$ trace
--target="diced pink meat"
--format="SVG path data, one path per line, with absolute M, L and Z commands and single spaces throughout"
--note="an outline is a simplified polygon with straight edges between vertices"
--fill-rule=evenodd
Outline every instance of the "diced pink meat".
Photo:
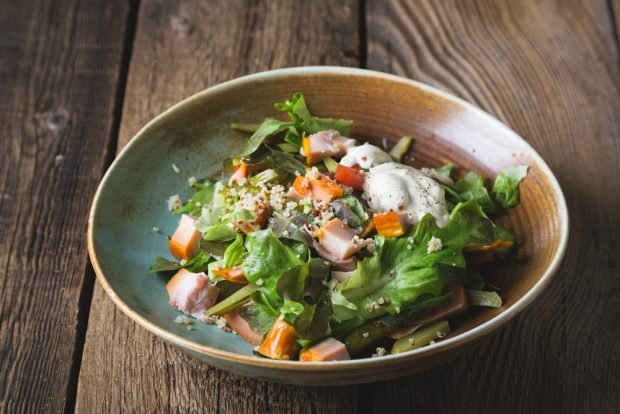
M 340 260 L 348 258 L 365 247 L 373 243 L 373 239 L 360 239 L 351 228 L 346 225 L 338 218 L 333 218 L 318 231 L 319 244 L 328 252 Z
M 182 214 L 179 225 L 172 236 L 169 242 L 169 247 L 172 255 L 179 259 L 189 260 L 195 256 L 199 251 L 199 245 L 202 235 L 195 227 L 196 219 L 188 215 Z
M 316 162 L 331 156 L 343 156 L 346 152 L 347 148 L 355 145 L 355 140 L 341 136 L 336 130 L 327 130 L 318 132 L 309 136 L 308 137 L 310 154 L 304 154 Z
M 170 299 L 170 305 L 185 313 L 193 316 L 200 320 L 204 320 L 203 312 L 214 305 L 218 297 L 219 292 L 219 288 L 212 284 L 204 273 L 193 273 L 185 269 L 180 269 L 169 281 L 166 286 Z
M 256 346 L 260 344 L 262 339 L 262 335 L 252 330 L 252 329 L 245 319 L 240 316 L 237 310 L 234 310 L 230 312 L 225 314 L 224 317 L 228 325 L 240 336 L 244 339 L 251 344 Z
M 300 361 L 307 362 L 326 361 L 351 360 L 345 345 L 341 342 L 331 337 L 330 337 L 317 344 L 310 347 L 300 353 Z

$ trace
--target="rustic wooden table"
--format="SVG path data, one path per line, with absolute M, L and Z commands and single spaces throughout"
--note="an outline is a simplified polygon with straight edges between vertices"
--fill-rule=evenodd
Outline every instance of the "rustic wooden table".
M 127 0 L 87 1 L 4 0 L 0 4 L 0 375 L 0 412 L 7 412 L 258 412 L 307 413 L 390 412 L 619 412 L 620 348 L 618 337 L 620 318 L 620 85 L 618 32 L 620 7 L 619 0 L 344 0 L 340 1 L 232 0 Z M 476 350 L 434 370 L 396 380 L 357 386 L 318 388 L 280 385 L 243 378 L 197 363 L 138 326 L 118 311 L 96 282 L 87 258 L 85 232 L 88 210 L 97 185 L 114 155 L 144 123 L 176 102 L 213 84 L 252 72 L 282 67 L 321 64 L 363 67 L 390 72 L 425 82 L 467 99 L 507 123 L 528 140 L 550 164 L 565 191 L 571 215 L 571 239 L 564 264 L 550 287 L 528 310 Z

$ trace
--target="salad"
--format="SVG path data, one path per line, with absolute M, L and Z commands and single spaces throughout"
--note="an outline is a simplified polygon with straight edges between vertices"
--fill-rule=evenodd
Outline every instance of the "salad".
M 172 260 L 156 257 L 150 271 L 172 275 L 166 286 L 171 305 L 183 313 L 174 321 L 187 324 L 189 330 L 194 320 L 215 324 L 253 344 L 257 356 L 282 360 L 329 361 L 399 353 L 430 345 L 449 335 L 452 318 L 475 306 L 500 307 L 503 303 L 496 289 L 479 275 L 482 265 L 507 258 L 515 248 L 515 235 L 495 224 L 490 217 L 519 204 L 519 183 L 527 175 L 528 166 L 516 165 L 501 170 L 489 188 L 484 178 L 471 171 L 457 178 L 453 164 L 417 169 L 400 163 L 414 141 L 404 136 L 390 151 L 350 138 L 351 120 L 313 117 L 302 94 L 298 93 L 274 107 L 289 115 L 287 120 L 268 118 L 259 124 L 233 124 L 231 128 L 251 134 L 240 153 L 224 162 L 223 174 L 215 179 L 188 178 L 194 194 L 184 201 L 177 194 L 168 200 L 170 211 L 179 217 L 179 226 L 168 240 Z

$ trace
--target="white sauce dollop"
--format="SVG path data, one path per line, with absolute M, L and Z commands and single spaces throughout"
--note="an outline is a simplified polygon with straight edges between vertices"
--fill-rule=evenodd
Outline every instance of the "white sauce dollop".
M 406 213 L 410 224 L 417 224 L 428 212 L 435 217 L 438 227 L 445 227 L 449 220 L 449 214 L 446 205 L 444 189 L 434 180 L 412 167 L 393 162 L 388 162 L 372 168 L 365 174 L 364 191 L 364 197 L 367 201 L 371 209 L 378 212 L 393 211 Z
M 362 145 L 348 148 L 345 156 L 341 159 L 340 163 L 347 167 L 351 167 L 357 163 L 361 168 L 366 169 L 385 163 L 388 163 L 393 161 L 390 155 L 376 146 L 366 143 Z

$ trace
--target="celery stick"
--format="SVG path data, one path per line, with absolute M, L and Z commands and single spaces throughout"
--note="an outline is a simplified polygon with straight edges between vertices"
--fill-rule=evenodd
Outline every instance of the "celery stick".
M 444 320 L 440 320 L 418 330 L 411 334 L 396 341 L 392 347 L 391 354 L 396 354 L 420 348 L 427 345 L 432 341 L 443 337 L 449 333 L 450 331 L 449 323 Z
M 257 291 L 258 287 L 252 284 L 248 284 L 239 290 L 234 293 L 230 296 L 212 307 L 205 312 L 205 316 L 211 316 L 216 315 L 221 316 L 230 311 L 240 306 L 249 301 L 251 294 Z
M 502 305 L 502 300 L 500 296 L 495 292 L 491 291 L 487 291 L 466 289 L 465 291 L 470 301 L 471 305 L 475 306 L 479 306 L 496 308 L 500 308 Z
M 323 161 L 326 167 L 330 173 L 334 173 L 335 172 L 338 165 L 338 164 L 333 158 L 329 157 L 323 160 Z
M 253 133 L 258 129 L 260 125 L 258 124 L 235 123 L 234 123 L 233 122 L 230 126 L 231 129 L 243 132 Z
M 389 153 L 392 158 L 396 161 L 400 162 L 405 154 L 408 152 L 410 146 L 413 141 L 413 138 L 409 136 L 403 136 L 398 142 L 392 149 Z
M 288 142 L 284 142 L 277 145 L 280 150 L 287 153 L 299 153 L 299 146 L 293 144 Z

